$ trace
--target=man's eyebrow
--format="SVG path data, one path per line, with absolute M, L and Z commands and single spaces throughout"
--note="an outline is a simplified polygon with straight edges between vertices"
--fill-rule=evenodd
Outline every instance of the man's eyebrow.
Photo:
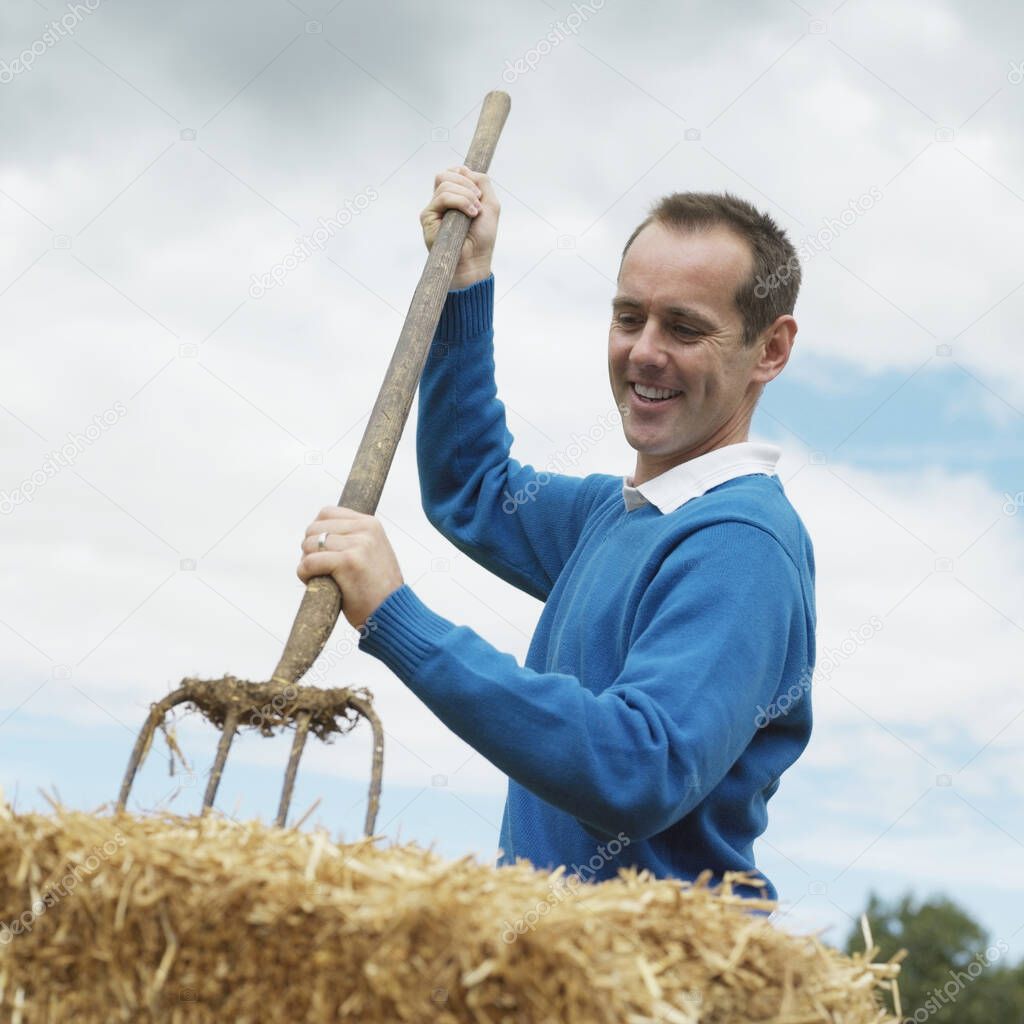
M 713 327 L 713 323 L 709 318 L 692 307 L 682 306 L 669 306 L 664 310 L 668 315 L 679 316 L 708 328 Z M 612 311 L 622 308 L 640 309 L 643 304 L 638 300 L 629 296 L 617 296 L 612 299 Z

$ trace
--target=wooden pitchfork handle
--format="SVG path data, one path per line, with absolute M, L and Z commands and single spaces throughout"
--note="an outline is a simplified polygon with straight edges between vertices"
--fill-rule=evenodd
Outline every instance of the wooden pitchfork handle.
M 412 300 L 398 341 L 338 504 L 365 514 L 374 514 L 406 420 L 470 225 L 470 218 L 459 210 L 450 209 L 445 213 Z M 322 651 L 334 628 L 342 608 L 342 594 L 330 575 L 310 578 L 282 655 L 272 679 L 286 686 L 297 682 L 305 675 Z M 495 90 L 485 96 L 465 165 L 473 171 L 487 172 L 511 105 L 508 93 Z

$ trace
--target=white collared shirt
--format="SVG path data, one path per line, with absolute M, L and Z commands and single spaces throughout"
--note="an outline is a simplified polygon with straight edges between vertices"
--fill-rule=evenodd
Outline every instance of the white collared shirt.
M 710 489 L 731 479 L 750 474 L 762 474 L 775 475 L 775 469 L 782 451 L 777 445 L 761 442 L 743 441 L 723 446 L 677 465 L 636 487 L 631 485 L 631 477 L 623 477 L 623 498 L 628 512 L 648 503 L 654 504 L 664 515 L 674 511 L 693 498 L 701 496 Z

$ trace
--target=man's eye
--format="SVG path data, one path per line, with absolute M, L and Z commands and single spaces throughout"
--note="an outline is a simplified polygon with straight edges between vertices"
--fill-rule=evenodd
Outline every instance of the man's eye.
M 685 325 L 681 324 L 675 324 L 675 330 L 688 336 L 696 336 L 700 334 L 700 332 Z
M 620 324 L 627 325 L 631 325 L 639 322 L 638 318 L 630 316 L 620 314 L 617 319 Z

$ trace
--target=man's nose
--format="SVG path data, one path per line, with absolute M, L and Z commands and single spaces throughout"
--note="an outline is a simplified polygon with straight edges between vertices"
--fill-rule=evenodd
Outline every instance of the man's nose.
M 638 366 L 664 366 L 667 360 L 667 355 L 660 333 L 660 329 L 652 317 L 645 322 L 643 329 L 630 350 L 629 358 L 631 363 Z

